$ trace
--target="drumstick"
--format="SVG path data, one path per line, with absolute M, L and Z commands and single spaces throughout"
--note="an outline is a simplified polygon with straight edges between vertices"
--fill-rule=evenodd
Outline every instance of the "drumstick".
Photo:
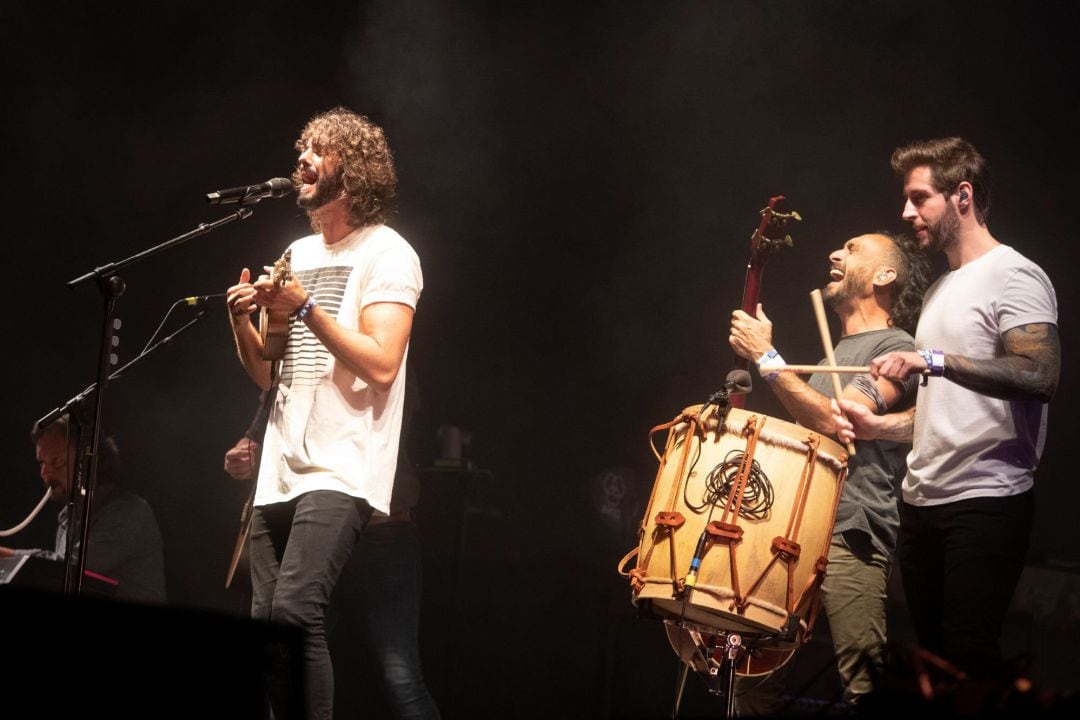
M 840 366 L 818 365 L 789 365 L 773 369 L 771 367 L 769 372 L 780 371 L 788 371 L 800 374 L 831 373 L 841 374 L 848 373 L 869 373 L 871 369 L 870 366 Z
M 828 366 L 835 369 L 836 365 L 831 338 L 820 289 L 815 288 L 810 294 L 814 309 Z M 838 376 L 835 372 L 831 375 L 835 396 L 838 402 L 841 397 L 842 390 Z M 848 442 L 847 447 L 849 455 L 855 455 L 854 443 Z
M 872 369 L 871 366 L 840 366 L 818 365 L 807 365 L 789 364 L 781 367 L 771 368 L 768 372 L 778 372 L 789 371 L 798 374 L 833 373 L 840 374 L 847 374 L 870 373 Z M 929 376 L 930 370 L 925 370 L 920 374 Z

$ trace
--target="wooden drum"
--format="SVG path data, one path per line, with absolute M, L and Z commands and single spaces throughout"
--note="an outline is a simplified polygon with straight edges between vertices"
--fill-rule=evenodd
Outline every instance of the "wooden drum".
M 636 568 L 629 573 L 634 604 L 676 626 L 746 635 L 748 648 L 763 648 L 763 655 L 778 652 L 784 659 L 809 636 L 817 610 L 835 516 L 847 468 L 847 453 L 838 443 L 798 425 L 734 407 L 722 414 L 711 406 L 702 419 L 700 405 L 687 408 L 672 421 L 653 429 L 653 433 L 668 430 L 665 452 L 656 452 L 660 463 L 652 494 L 642 521 Z M 753 657 L 738 672 L 752 675 Z

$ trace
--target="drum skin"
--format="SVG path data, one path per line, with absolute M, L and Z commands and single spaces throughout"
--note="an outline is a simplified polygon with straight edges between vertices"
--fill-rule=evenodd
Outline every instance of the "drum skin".
M 672 624 L 691 623 L 696 627 L 746 635 L 746 646 L 766 648 L 777 660 L 763 665 L 781 664 L 808 635 L 820 579 L 817 571 L 825 566 L 839 496 L 846 472 L 847 454 L 841 445 L 804 427 L 772 417 L 736 408 L 728 409 L 722 425 L 714 409 L 706 415 L 702 430 L 687 438 L 687 432 L 702 406 L 691 406 L 682 413 L 683 422 L 672 425 L 643 522 L 632 600 Z M 719 502 L 707 502 L 706 481 L 715 468 L 744 454 L 757 427 L 761 427 L 752 455 L 758 466 L 757 480 L 771 488 L 772 506 L 759 518 L 725 516 L 726 496 Z M 693 587 L 684 586 L 698 543 L 709 522 L 723 520 L 741 529 L 740 540 L 707 543 Z M 676 527 L 657 521 L 658 513 L 677 513 L 684 521 Z M 777 557 L 775 537 L 783 548 L 797 547 L 797 556 Z M 734 556 L 739 596 L 744 602 L 736 603 L 736 585 L 731 568 Z M 800 494 L 800 481 L 808 471 L 809 477 Z M 742 674 L 755 674 L 750 667 L 743 667 Z

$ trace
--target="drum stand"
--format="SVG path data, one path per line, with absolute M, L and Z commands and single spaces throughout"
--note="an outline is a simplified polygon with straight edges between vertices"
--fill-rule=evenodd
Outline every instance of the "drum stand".
M 672 711 L 672 720 L 677 719 L 687 677 L 692 666 L 704 680 L 710 694 L 724 697 L 724 707 L 723 718 L 731 718 L 735 716 L 734 697 L 736 670 L 748 649 L 744 644 L 742 635 L 736 632 L 719 632 L 715 634 L 706 634 L 680 623 L 668 621 L 672 625 L 678 626 L 688 634 L 694 644 L 696 662 L 688 661 L 680 654 L 682 665 L 678 680 L 675 700 Z

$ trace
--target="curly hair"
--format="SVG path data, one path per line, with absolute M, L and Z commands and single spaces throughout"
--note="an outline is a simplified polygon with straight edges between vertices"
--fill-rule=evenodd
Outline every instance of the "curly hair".
M 958 136 L 938 139 L 918 141 L 896 149 L 891 156 L 891 166 L 899 176 L 904 177 L 914 168 L 924 166 L 931 168 L 931 183 L 936 191 L 947 194 L 953 192 L 961 182 L 966 181 L 972 184 L 975 216 L 980 225 L 984 225 L 990 211 L 991 179 L 989 164 L 973 145 Z
M 307 122 L 295 146 L 298 152 L 303 152 L 309 142 L 320 156 L 333 155 L 338 162 L 342 185 L 348 202 L 350 223 L 357 227 L 388 222 L 393 213 L 393 205 L 396 195 L 397 178 L 392 155 L 382 129 L 367 118 L 343 107 L 339 106 L 315 116 Z M 292 175 L 293 186 L 298 189 L 302 183 L 299 168 Z M 320 229 L 316 214 L 309 213 L 313 229 L 318 233 Z
M 929 285 L 931 269 L 928 257 L 920 248 L 916 240 L 904 234 L 894 234 L 883 231 L 876 231 L 878 235 L 888 238 L 890 242 L 889 259 L 896 269 L 896 276 L 890 312 L 890 324 L 895 327 L 899 327 L 914 335 L 924 295 Z

